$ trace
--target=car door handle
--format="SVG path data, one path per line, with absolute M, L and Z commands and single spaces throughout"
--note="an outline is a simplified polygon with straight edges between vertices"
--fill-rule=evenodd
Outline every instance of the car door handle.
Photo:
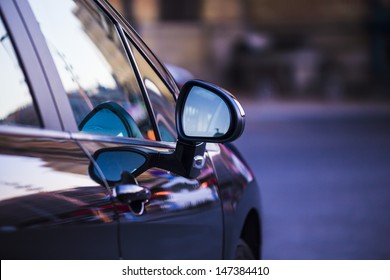
M 132 212 L 137 215 L 141 215 L 144 213 L 145 205 L 149 200 L 151 196 L 150 190 L 144 187 L 133 184 L 123 184 L 115 186 L 115 195 L 117 199 L 123 203 L 127 204 Z

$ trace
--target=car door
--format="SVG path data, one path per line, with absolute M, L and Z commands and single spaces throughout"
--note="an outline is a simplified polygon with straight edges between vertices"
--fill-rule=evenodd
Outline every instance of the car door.
M 157 60 L 142 44 L 141 40 L 128 28 L 124 26 L 121 18 L 114 13 L 109 5 L 102 1 L 82 1 L 62 0 L 54 2 L 29 0 L 46 40 L 48 48 L 39 48 L 42 57 L 49 52 L 53 60 L 44 69 L 49 69 L 55 65 L 57 77 L 52 77 L 49 81 L 56 90 L 54 97 L 57 106 L 66 98 L 72 112 L 60 111 L 64 126 L 71 130 L 71 137 L 93 156 L 105 149 L 131 148 L 136 149 L 146 148 L 157 151 L 170 152 L 175 149 L 175 142 L 176 137 L 174 125 L 174 97 L 170 82 L 163 78 L 169 74 L 159 72 L 155 64 Z M 151 192 L 151 196 L 142 213 L 135 211 L 126 203 L 115 200 L 115 208 L 118 213 L 121 257 L 136 259 L 213 259 L 222 257 L 223 231 L 222 212 L 216 177 L 211 163 L 208 158 L 199 176 L 195 179 L 188 179 L 164 170 L 155 168 L 148 170 L 136 178 L 136 183 Z M 106 106 L 114 107 L 125 112 L 132 125 L 132 132 L 127 135 L 114 129 L 114 122 L 108 123 L 106 116 L 86 130 L 84 125 L 92 112 L 102 111 L 102 117 Z M 140 55 L 149 66 L 147 70 L 151 76 L 146 76 L 135 57 Z M 150 90 L 157 90 L 154 95 L 159 95 L 162 84 L 166 87 L 158 100 L 152 96 Z M 46 15 L 54 15 L 60 6 L 61 16 L 50 18 Z M 123 165 L 123 171 L 128 171 Z
M 60 120 L 44 73 L 19 12 L 26 7 L 9 0 L 0 1 L 0 35 L 1 39 L 0 54 L 0 77 L 2 88 L 0 96 L 0 245 L 0 259 L 103 259 L 119 257 L 118 238 L 118 224 L 111 198 L 111 191 L 92 180 L 87 172 L 91 160 L 79 144 L 70 137 L 70 133 L 63 131 L 63 125 Z M 30 35 L 35 33 L 34 25 L 30 25 Z

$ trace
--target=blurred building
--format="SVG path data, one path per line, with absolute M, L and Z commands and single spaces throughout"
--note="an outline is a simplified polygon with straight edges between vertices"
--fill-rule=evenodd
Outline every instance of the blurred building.
M 277 97 L 319 98 L 335 100 L 347 98 L 383 98 L 390 99 L 389 87 L 390 73 L 390 0 L 297 0 L 293 1 L 279 0 L 109 0 L 127 18 L 156 53 L 165 62 L 187 68 L 197 77 L 221 84 L 262 98 Z

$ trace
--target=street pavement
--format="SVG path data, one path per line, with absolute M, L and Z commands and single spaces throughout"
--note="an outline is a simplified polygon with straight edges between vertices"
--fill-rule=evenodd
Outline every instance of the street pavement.
M 390 105 L 383 104 L 291 103 L 248 101 L 242 103 L 247 114 L 245 133 L 235 143 L 253 169 L 261 189 L 263 229 L 263 258 L 268 259 L 390 259 Z

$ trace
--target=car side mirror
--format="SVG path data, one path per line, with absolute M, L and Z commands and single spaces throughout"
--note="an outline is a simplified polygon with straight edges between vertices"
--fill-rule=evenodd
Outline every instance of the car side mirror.
M 245 124 L 245 113 L 242 107 L 232 94 L 223 89 L 211 84 L 198 80 L 191 80 L 184 85 L 180 92 L 176 108 L 176 123 L 179 139 L 179 141 L 183 141 L 188 143 L 205 142 L 217 142 L 221 143 L 235 140 L 242 134 Z
M 245 125 L 245 113 L 242 107 L 232 94 L 225 90 L 217 86 L 198 80 L 190 80 L 182 87 L 177 101 L 176 110 L 176 126 L 178 134 L 178 140 L 174 154 L 177 160 L 180 164 L 180 175 L 190 178 L 194 178 L 198 176 L 205 162 L 205 144 L 208 142 L 222 143 L 232 141 L 238 138 L 243 132 Z
M 98 170 L 91 162 L 89 171 L 92 178 L 98 182 L 102 182 L 103 176 L 110 185 L 114 185 L 123 180 L 122 175 L 128 173 L 135 177 L 149 169 L 155 167 L 170 171 L 188 178 L 196 178 L 205 164 L 205 142 L 212 142 L 221 143 L 235 140 L 243 133 L 245 122 L 245 114 L 241 106 L 233 95 L 218 87 L 199 80 L 193 80 L 186 83 L 180 92 L 176 107 L 176 125 L 178 133 L 178 139 L 175 150 L 171 152 L 164 152 L 144 147 L 126 147 L 107 148 L 97 151 L 93 156 L 99 168 Z M 113 110 L 113 104 L 104 103 L 95 108 L 98 113 L 103 109 L 107 110 L 115 115 L 123 126 L 128 130 L 126 117 L 127 112 L 117 104 L 122 110 Z M 95 117 L 100 126 L 100 119 L 105 116 L 90 112 L 91 117 L 86 117 L 85 124 L 80 129 L 95 125 Z

